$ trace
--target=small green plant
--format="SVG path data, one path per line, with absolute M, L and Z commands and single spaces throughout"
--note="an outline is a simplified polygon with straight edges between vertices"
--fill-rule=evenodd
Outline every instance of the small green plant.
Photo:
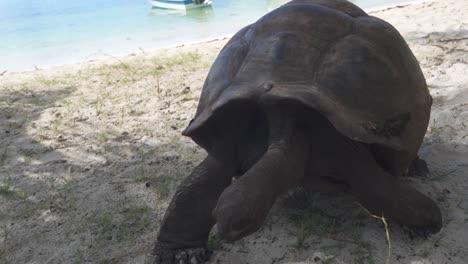
M 80 264 L 85 263 L 84 255 L 82 251 L 78 249 L 73 256 L 72 255 L 71 262 L 74 264 Z
M 139 237 L 146 227 L 150 225 L 150 218 L 149 216 L 150 208 L 145 206 L 139 206 L 137 207 L 132 207 L 124 209 L 118 213 L 114 213 L 109 211 L 91 219 L 91 223 L 97 226 L 99 230 L 97 234 L 97 242 L 99 247 L 104 246 L 109 243 L 109 240 L 123 241 L 132 240 Z
M 79 106 L 80 106 L 88 104 L 88 101 L 85 97 L 81 96 L 78 101 Z
M 336 256 L 334 255 L 325 255 L 323 258 L 321 263 L 326 264 L 331 264 L 335 262 Z
M 306 246 L 305 240 L 313 234 L 315 235 L 322 236 L 331 232 L 338 227 L 339 223 L 336 218 L 327 214 L 322 210 L 318 208 L 309 208 L 302 210 L 298 210 L 297 214 L 293 214 L 292 219 L 298 229 L 296 234 L 297 240 L 295 246 L 297 248 L 305 248 Z
M 95 221 L 95 222 L 102 230 L 104 232 L 110 231 L 112 229 L 113 221 L 113 216 L 110 212 L 106 212 L 96 218 Z
M 95 109 L 96 115 L 99 116 L 102 114 L 102 110 L 104 105 L 104 99 L 105 98 L 101 97 L 99 98 L 92 103 Z
M 119 225 L 120 231 L 118 235 L 118 239 L 125 240 L 138 238 L 138 235 L 144 232 L 145 228 L 150 225 L 150 218 L 149 216 L 150 208 L 146 206 L 137 206 L 139 207 L 134 207 L 126 209 L 122 212 L 123 218 Z
M 373 264 L 375 263 L 372 255 L 372 245 L 368 242 L 361 242 L 355 250 L 351 251 L 351 253 L 354 257 L 353 263 L 358 264 Z
M 390 231 L 388 225 L 388 223 L 385 217 L 386 216 L 380 216 L 372 214 L 371 212 L 366 209 L 367 208 L 362 207 L 368 214 L 370 217 L 381 220 L 384 226 L 387 241 L 388 245 L 388 249 L 387 253 L 386 264 L 390 264 L 391 260 L 392 250 L 392 243 L 390 235 Z
M 123 222 L 129 224 L 130 224 L 131 227 L 136 229 L 140 229 L 144 227 L 148 224 L 147 214 L 150 212 L 150 208 L 145 206 L 141 207 L 138 207 L 130 208 L 124 211 L 124 217 Z
M 124 63 L 120 60 L 118 60 L 118 63 L 116 63 L 106 66 L 111 70 L 118 70 L 125 71 L 130 70 L 133 68 L 128 64 Z
M 1 181 L 0 184 L 0 195 L 7 197 L 11 197 L 14 196 L 15 192 L 10 182 L 8 181 Z
M 149 187 L 153 189 L 157 194 L 160 199 L 165 199 L 169 196 L 170 188 L 173 182 L 173 178 L 170 177 L 165 175 L 161 176 L 143 175 L 142 176 L 136 177 L 135 180 L 137 182 L 143 182 Z
M 208 249 L 213 251 L 218 250 L 222 247 L 222 241 L 215 235 L 211 235 L 209 238 L 207 243 L 207 247 Z
M 96 140 L 100 143 L 101 143 L 101 144 L 106 142 L 110 139 L 106 133 L 104 132 L 100 132 L 102 133 L 98 133 L 96 136 Z
M 43 76 L 37 76 L 35 79 L 36 83 L 37 81 L 38 83 L 48 87 L 52 86 L 61 85 L 59 84 L 64 84 L 64 81 L 62 80 L 54 79 L 50 79 L 46 78 Z
M 154 65 L 159 65 L 154 69 L 158 70 L 162 70 L 160 71 L 163 72 L 163 70 L 169 70 L 175 66 L 191 64 L 197 64 L 201 61 L 202 55 L 196 51 L 192 51 L 194 52 L 186 52 L 171 56 L 154 58 L 152 60 Z
M 66 99 L 62 101 L 62 103 L 66 110 L 66 114 L 69 118 L 74 111 L 73 110 L 73 106 L 70 100 Z
M 33 154 L 34 156 L 34 151 L 30 149 L 21 149 L 20 152 L 25 163 L 30 163 L 32 159 Z
M 119 134 L 118 132 L 113 130 L 108 129 L 106 130 L 105 130 L 96 134 L 96 140 L 100 143 L 102 144 L 105 143 L 110 140 L 116 138 Z
M 145 113 L 144 111 L 132 109 L 132 111 L 131 109 L 128 113 L 129 116 L 140 116 L 144 114 Z
M 23 200 L 27 198 L 27 196 L 25 192 L 14 188 L 10 181 L 0 181 L 0 195 L 5 197 L 6 198 L 10 198 L 21 199 Z
M 7 250 L 3 248 L 0 248 L 0 263 L 6 263 L 4 264 L 11 263 L 8 261 L 7 254 Z
M 56 118 L 51 122 L 52 130 L 54 136 L 58 136 L 60 132 L 61 123 L 61 119 L 60 116 Z
M 385 230 L 386 234 L 386 238 L 388 243 L 388 250 L 387 255 L 386 264 L 390 264 L 391 260 L 392 250 L 392 244 L 390 234 L 390 232 L 386 218 L 384 216 L 380 217 L 375 215 L 369 214 L 373 217 L 377 219 L 381 220 L 384 225 Z
M 200 59 L 200 56 L 197 54 L 199 53 L 190 52 L 188 53 L 184 53 L 174 56 L 169 57 L 163 61 L 166 66 L 171 68 L 175 66 L 184 64 L 189 63 L 193 63 Z

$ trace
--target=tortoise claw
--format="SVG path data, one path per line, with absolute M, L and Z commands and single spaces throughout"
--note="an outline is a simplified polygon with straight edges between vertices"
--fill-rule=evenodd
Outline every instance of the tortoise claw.
M 205 247 L 195 248 L 171 249 L 162 245 L 156 244 L 154 251 L 154 264 L 202 264 L 207 262 L 211 254 Z

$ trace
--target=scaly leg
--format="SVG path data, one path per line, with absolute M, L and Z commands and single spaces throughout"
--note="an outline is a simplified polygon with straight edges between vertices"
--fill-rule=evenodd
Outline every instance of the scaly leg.
M 429 198 L 406 183 L 398 181 L 396 177 L 383 170 L 377 163 L 370 152 L 361 143 L 355 143 L 354 154 L 348 157 L 347 168 L 347 180 L 350 185 L 351 193 L 358 199 L 360 203 L 372 213 L 378 216 L 383 216 L 400 224 L 423 236 L 438 232 L 442 225 L 442 219 L 440 210 L 434 201 Z
M 205 260 L 207 256 L 205 249 L 209 233 L 215 223 L 212 212 L 221 193 L 230 183 L 236 170 L 224 164 L 209 155 L 205 160 L 198 165 L 187 178 L 185 178 L 178 188 L 166 212 L 159 232 L 158 239 L 155 249 L 155 263 L 159 264 L 186 263 L 192 263 L 191 260 L 196 259 L 198 263 Z
M 350 191 L 365 208 L 375 215 L 382 216 L 399 223 L 423 235 L 438 232 L 442 225 L 441 212 L 435 202 L 406 183 L 400 181 L 380 166 L 371 152 L 364 144 L 348 138 L 339 133 L 328 121 L 317 119 L 315 127 L 312 131 L 311 142 L 312 149 L 310 153 L 308 182 L 313 184 L 317 182 L 317 176 L 324 176 L 333 182 L 346 184 Z
M 278 196 L 301 182 L 305 173 L 305 165 L 309 148 L 306 131 L 299 125 L 296 118 L 299 114 L 296 108 L 278 107 L 269 109 L 267 113 L 269 129 L 269 138 L 268 147 L 261 157 L 237 180 L 230 185 L 221 195 L 213 213 L 217 221 L 218 235 L 223 239 L 230 241 L 235 241 L 256 231 L 262 224 Z

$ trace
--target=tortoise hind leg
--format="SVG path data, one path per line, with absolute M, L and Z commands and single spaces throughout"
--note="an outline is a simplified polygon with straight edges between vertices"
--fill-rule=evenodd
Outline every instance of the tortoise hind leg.
M 185 263 L 192 263 L 193 259 L 197 259 L 197 263 L 207 260 L 206 244 L 208 239 L 209 233 L 215 223 L 212 212 L 221 193 L 230 183 L 235 171 L 229 168 L 211 156 L 209 156 L 195 168 L 189 176 L 182 181 L 168 207 L 161 226 L 154 252 L 155 258 L 155 263 L 160 264 Z
M 354 155 L 350 155 L 347 164 L 347 178 L 352 194 L 358 199 L 360 203 L 372 213 L 378 216 L 383 216 L 401 224 L 421 235 L 425 236 L 431 233 L 435 233 L 439 231 L 442 225 L 442 219 L 440 210 L 434 201 L 428 197 L 407 184 L 403 182 L 399 182 L 396 177 L 390 174 L 380 167 L 366 147 L 359 143 L 353 142 Z

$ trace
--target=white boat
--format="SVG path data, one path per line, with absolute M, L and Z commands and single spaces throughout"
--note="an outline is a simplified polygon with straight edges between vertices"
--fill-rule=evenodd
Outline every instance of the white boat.
M 171 9 L 184 10 L 209 6 L 212 4 L 212 0 L 152 0 L 150 1 L 153 7 L 168 9 Z

